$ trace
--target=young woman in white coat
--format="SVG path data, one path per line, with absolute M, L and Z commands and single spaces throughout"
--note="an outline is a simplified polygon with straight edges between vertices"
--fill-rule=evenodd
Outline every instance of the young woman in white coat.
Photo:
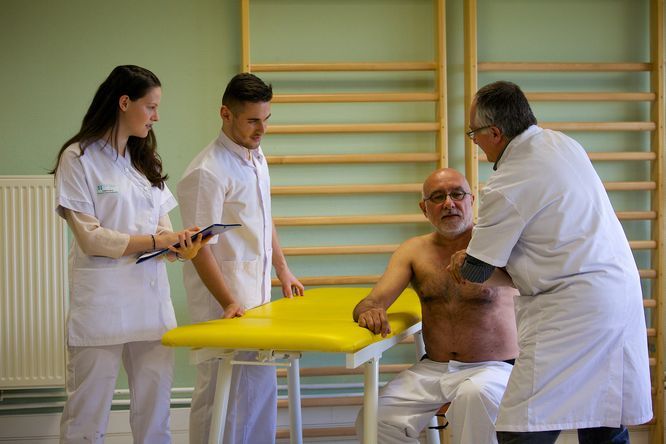
M 57 211 L 67 222 L 74 235 L 69 256 L 69 284 L 70 298 L 67 328 L 68 354 L 67 385 L 68 398 L 61 419 L 61 443 L 103 443 L 117 377 L 121 361 L 127 373 L 130 393 L 130 423 L 135 443 L 170 443 L 169 414 L 173 359 L 172 350 L 160 344 L 162 334 L 176 325 L 164 260 L 158 258 L 135 264 L 139 253 L 169 247 L 168 260 L 193 258 L 204 242 L 200 238 L 189 240 L 199 227 L 173 233 L 168 213 L 177 204 L 166 184 L 152 126 L 159 119 L 157 110 L 161 99 L 161 86 L 157 77 L 148 70 L 135 65 L 117 66 L 99 87 L 83 120 L 80 131 L 62 146 L 54 170 L 57 193 Z M 180 241 L 180 249 L 170 246 Z

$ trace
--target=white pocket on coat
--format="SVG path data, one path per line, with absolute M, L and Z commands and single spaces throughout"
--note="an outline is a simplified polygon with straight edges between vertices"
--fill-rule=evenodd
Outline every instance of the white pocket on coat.
M 131 265 L 114 268 L 89 268 L 72 270 L 72 274 L 70 294 L 70 307 L 121 307 L 126 305 L 139 295 L 149 283 L 149 278 L 142 267 Z
M 259 269 L 259 261 L 255 259 L 251 261 L 221 261 L 221 270 L 227 286 L 232 296 L 246 309 L 249 309 L 261 305 L 263 298 L 260 290 L 261 286 L 261 279 L 263 274 Z

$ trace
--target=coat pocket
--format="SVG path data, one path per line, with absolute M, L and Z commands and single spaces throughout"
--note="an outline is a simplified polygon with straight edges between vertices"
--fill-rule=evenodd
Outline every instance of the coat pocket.
M 244 309 L 248 309 L 253 308 L 262 304 L 261 283 L 262 274 L 259 269 L 260 263 L 257 259 L 250 261 L 225 261 L 221 262 L 221 270 L 227 286 L 231 294 Z

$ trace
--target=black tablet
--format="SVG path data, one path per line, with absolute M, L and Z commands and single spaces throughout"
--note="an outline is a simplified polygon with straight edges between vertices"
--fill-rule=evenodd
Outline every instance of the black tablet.
M 212 224 L 196 233 L 190 239 L 195 240 L 199 234 L 203 234 L 202 238 L 204 239 L 208 237 L 220 234 L 231 229 L 236 228 L 241 226 L 241 224 Z M 165 253 L 169 251 L 168 247 L 163 249 L 154 251 L 142 254 L 137 260 L 136 263 L 138 264 L 147 260 Z M 174 243 L 173 247 L 177 248 L 181 245 L 179 243 Z

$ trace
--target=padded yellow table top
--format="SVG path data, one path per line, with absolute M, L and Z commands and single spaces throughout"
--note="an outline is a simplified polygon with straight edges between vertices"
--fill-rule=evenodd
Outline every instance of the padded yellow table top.
M 373 335 L 369 330 L 360 327 L 352 320 L 352 311 L 355 305 L 370 292 L 370 288 L 318 288 L 305 291 L 304 297 L 284 298 L 247 311 L 243 317 L 230 319 L 221 319 L 178 327 L 167 332 L 162 339 L 163 345 L 199 348 L 206 347 L 238 349 L 265 349 L 299 351 L 337 352 L 353 353 L 372 343 L 384 339 L 379 335 Z M 388 314 L 392 331 L 391 335 L 395 335 L 421 321 L 421 310 L 418 297 L 413 290 L 407 288 L 389 309 Z

